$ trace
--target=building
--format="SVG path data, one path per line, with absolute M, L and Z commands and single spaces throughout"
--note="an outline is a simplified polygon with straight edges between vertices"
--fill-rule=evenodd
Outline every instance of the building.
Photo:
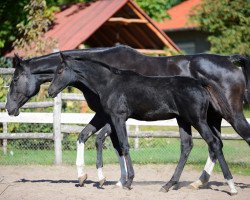
M 171 17 L 171 19 L 167 19 L 162 22 L 160 22 L 156 23 L 158 27 L 166 33 L 178 46 L 183 51 L 188 54 L 200 53 L 205 52 L 209 50 L 210 46 L 209 42 L 207 40 L 208 34 L 199 30 L 197 25 L 189 22 L 189 15 L 193 10 L 194 7 L 200 4 L 202 0 L 187 0 L 173 7 L 167 11 L 168 13 Z
M 146 13 L 131 0 L 100 0 L 90 3 L 81 3 L 68 6 L 61 11 L 55 14 L 56 19 L 53 27 L 49 31 L 45 33 L 45 37 L 55 39 L 57 42 L 57 48 L 60 50 L 66 50 L 89 47 L 109 47 L 118 44 L 125 44 L 137 49 L 141 52 L 149 54 L 169 54 L 165 49 L 177 52 L 179 51 L 178 46 L 160 29 L 156 25 Z M 9 56 L 13 55 L 13 51 L 7 54 Z M 48 49 L 48 53 L 52 52 L 52 49 Z M 18 54 L 22 55 L 21 50 Z

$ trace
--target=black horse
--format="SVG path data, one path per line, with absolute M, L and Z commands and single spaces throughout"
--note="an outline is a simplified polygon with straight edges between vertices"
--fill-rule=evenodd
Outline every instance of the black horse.
M 223 155 L 222 150 L 222 142 L 215 137 L 207 124 L 207 112 L 209 104 L 226 119 L 231 123 L 233 120 L 231 111 L 227 102 L 223 95 L 217 90 L 208 84 L 206 80 L 199 81 L 189 77 L 183 77 L 179 76 L 171 77 L 149 77 L 143 76 L 131 71 L 123 71 L 116 69 L 97 61 L 81 60 L 62 55 L 62 62 L 57 69 L 48 91 L 50 96 L 54 97 L 65 88 L 70 85 L 78 88 L 84 85 L 100 97 L 100 102 L 105 112 L 111 119 L 111 129 L 117 133 L 119 143 L 126 161 L 128 172 L 128 180 L 125 187 L 130 189 L 134 176 L 134 172 L 129 153 L 129 147 L 125 121 L 129 118 L 148 121 L 161 120 L 176 118 L 180 127 L 184 128 L 188 125 L 196 128 L 218 159 L 225 178 L 229 184 L 231 194 L 238 193 L 233 184 L 233 179 Z M 184 164 L 178 170 L 180 174 L 184 168 Z M 168 183 L 162 187 L 164 190 L 169 187 Z M 185 163 L 187 158 L 181 162 Z
M 234 126 L 237 132 L 249 143 L 249 134 L 250 128 L 243 114 L 242 101 L 245 89 L 245 85 L 249 86 L 247 81 L 250 74 L 246 64 L 248 60 L 237 55 L 233 56 L 223 56 L 207 54 L 181 56 L 159 57 L 152 57 L 143 55 L 132 49 L 126 46 L 119 46 L 111 48 L 103 48 L 90 50 L 66 51 L 65 54 L 96 60 L 107 64 L 125 69 L 130 69 L 145 75 L 159 76 L 178 75 L 189 76 L 198 78 L 202 75 L 208 78 L 212 84 L 216 84 L 225 91 L 225 95 L 232 111 L 237 119 Z M 44 82 L 51 81 L 55 70 L 60 61 L 59 54 L 55 53 L 49 55 L 30 59 L 24 61 L 17 57 L 14 60 L 15 71 L 8 95 L 8 100 L 6 106 L 9 114 L 17 115 L 20 107 L 39 91 L 40 85 Z M 93 119 L 80 134 L 79 141 L 86 141 L 88 137 L 99 129 L 101 125 L 106 125 L 106 129 L 111 132 L 110 128 L 101 113 L 97 113 Z M 214 134 L 220 133 L 220 128 L 222 116 L 211 108 L 208 111 L 208 123 Z M 182 146 L 185 146 L 185 143 L 192 143 L 191 132 L 191 126 L 184 129 L 180 128 L 180 134 L 182 139 Z M 205 168 L 199 181 L 199 185 L 193 185 L 196 187 L 208 181 L 211 171 Z M 216 159 L 210 151 L 210 156 L 206 165 L 214 165 Z M 245 78 L 242 73 L 232 62 L 239 61 L 244 70 Z M 106 138 L 104 134 L 98 136 L 97 144 L 101 145 L 102 141 Z M 182 149 L 182 157 L 185 157 L 186 151 Z M 102 166 L 102 160 L 99 159 L 98 166 Z

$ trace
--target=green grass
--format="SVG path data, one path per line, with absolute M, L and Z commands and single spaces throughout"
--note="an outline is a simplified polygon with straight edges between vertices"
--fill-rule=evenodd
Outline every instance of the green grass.
M 140 148 L 136 150 L 132 148 L 130 150 L 133 163 L 140 164 L 165 164 L 172 163 L 176 164 L 178 162 L 180 153 L 180 145 L 178 139 L 152 139 L 140 139 Z M 0 154 L 0 165 L 28 165 L 32 164 L 45 165 L 52 165 L 54 161 L 54 154 L 53 150 L 29 150 L 11 149 L 11 147 L 7 155 Z M 241 174 L 250 175 L 250 159 L 249 148 L 245 142 L 241 141 L 224 141 L 224 147 L 223 149 L 225 157 L 230 167 L 231 171 L 235 174 Z M 203 168 L 207 158 L 207 147 L 202 140 L 194 140 L 194 147 L 191 153 L 188 161 L 188 165 L 190 165 L 197 169 L 201 170 Z M 76 150 L 63 150 L 63 163 L 73 165 L 75 164 Z M 114 150 L 112 148 L 104 149 L 104 164 L 111 163 L 118 163 Z M 96 149 L 85 150 L 85 159 L 86 165 L 94 165 L 96 161 Z M 217 163 L 215 170 L 220 171 L 219 165 Z M 9 152 L 12 151 L 13 155 Z

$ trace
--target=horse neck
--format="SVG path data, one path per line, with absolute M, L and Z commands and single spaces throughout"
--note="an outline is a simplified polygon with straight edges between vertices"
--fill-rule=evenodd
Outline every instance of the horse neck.
M 93 64 L 95 65 L 90 65 L 82 66 L 80 65 L 73 69 L 75 72 L 77 77 L 76 79 L 86 86 L 91 90 L 96 93 L 98 93 L 104 89 L 102 88 L 105 88 L 113 78 L 113 74 L 110 71 L 110 70 L 98 64 Z

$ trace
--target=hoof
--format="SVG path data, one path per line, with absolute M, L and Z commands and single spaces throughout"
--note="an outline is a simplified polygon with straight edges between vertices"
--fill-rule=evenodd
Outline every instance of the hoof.
M 125 186 L 127 185 L 123 186 L 123 189 L 127 190 L 131 190 L 133 188 L 130 186 Z
M 102 187 L 106 181 L 106 178 L 101 179 L 103 180 L 99 180 L 99 186 Z
M 161 192 L 166 193 L 170 190 L 163 187 L 160 187 L 162 188 L 158 191 Z
M 189 187 L 191 189 L 197 190 L 204 185 L 203 184 L 199 179 L 198 181 L 196 181 L 190 184 Z
M 230 194 L 232 196 L 234 196 L 238 194 L 238 191 L 231 191 Z
M 123 186 L 124 185 L 120 182 L 122 181 L 118 181 L 115 185 L 117 187 L 122 188 Z
M 87 178 L 87 174 L 84 174 L 84 175 L 78 178 L 80 188 L 81 187 L 85 186 L 84 185 L 84 183 Z
M 234 193 L 231 193 L 230 191 L 230 196 L 234 196 L 238 194 L 238 192 Z

